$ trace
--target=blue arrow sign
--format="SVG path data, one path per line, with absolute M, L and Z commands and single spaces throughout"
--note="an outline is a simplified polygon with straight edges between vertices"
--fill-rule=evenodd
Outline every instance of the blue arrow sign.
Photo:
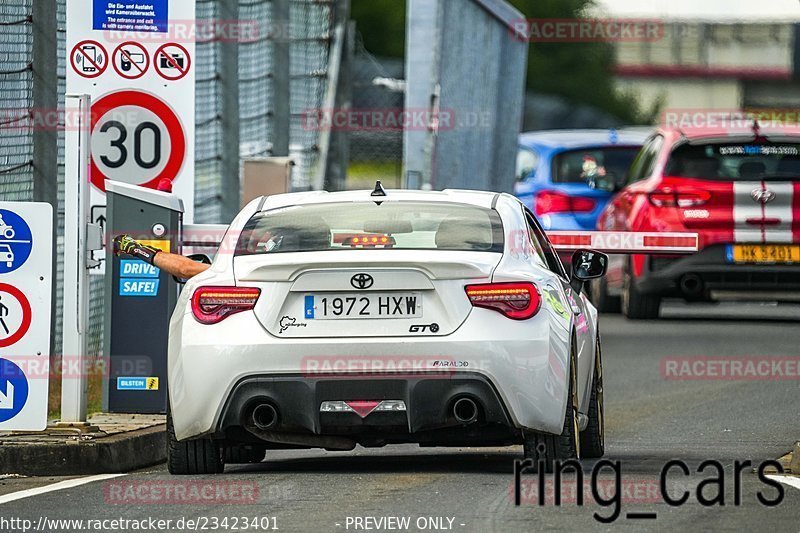
M 23 218 L 12 211 L 0 209 L 0 274 L 10 273 L 21 267 L 31 255 L 33 240 L 30 228 Z
M 25 375 L 21 368 L 12 361 L 0 358 L 0 422 L 4 422 L 11 419 L 20 413 L 27 401 L 28 397 L 28 383 Z

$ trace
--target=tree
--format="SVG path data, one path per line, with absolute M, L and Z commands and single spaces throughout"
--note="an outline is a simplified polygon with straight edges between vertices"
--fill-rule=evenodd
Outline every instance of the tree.
M 530 42 L 527 70 L 527 88 L 534 91 L 562 96 L 576 103 L 590 105 L 607 112 L 628 123 L 648 123 L 658 110 L 642 111 L 634 95 L 621 93 L 615 86 L 613 78 L 614 60 L 613 47 L 610 43 L 596 42 L 564 42 L 550 43 Z M 376 55 L 403 58 L 405 50 L 405 22 L 406 0 L 351 0 L 352 15 L 367 50 Z M 529 19 L 571 19 L 585 16 L 595 0 L 507 0 Z
M 405 36 L 406 0 L 351 0 L 351 18 L 356 21 L 356 28 L 362 37 L 365 48 L 372 54 L 384 57 L 403 58 L 405 54 Z
M 609 43 L 599 42 L 530 42 L 527 72 L 527 87 L 535 91 L 563 96 L 576 103 L 587 104 L 603 110 L 629 123 L 649 123 L 651 109 L 643 113 L 634 95 L 621 93 L 615 86 L 613 78 L 614 60 L 613 46 Z M 583 17 L 594 4 L 594 0 L 508 0 L 529 19 L 567 19 Z

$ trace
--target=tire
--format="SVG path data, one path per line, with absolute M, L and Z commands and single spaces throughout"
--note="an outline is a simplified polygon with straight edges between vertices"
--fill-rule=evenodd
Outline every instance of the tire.
M 225 447 L 224 456 L 224 462 L 227 464 L 245 464 L 260 463 L 265 459 L 266 453 L 266 448 L 263 446 L 247 444 L 249 445 L 233 445 Z
M 621 312 L 621 298 L 618 296 L 612 296 L 608 294 L 607 282 L 605 276 L 591 281 L 590 286 L 590 299 L 599 312 L 603 313 L 614 314 Z
M 598 334 L 596 345 L 595 367 L 591 387 L 591 392 L 590 403 L 588 413 L 588 422 L 587 426 L 581 433 L 580 441 L 582 458 L 601 458 L 604 454 L 604 435 L 605 437 L 604 416 L 603 375 L 600 335 Z
M 211 439 L 202 439 L 178 441 L 175 435 L 170 409 L 168 407 L 167 418 L 167 457 L 168 471 L 174 475 L 201 475 L 222 473 L 224 469 L 223 451 L 218 442 Z
M 546 473 L 552 473 L 555 461 L 564 461 L 570 459 L 579 459 L 581 447 L 580 442 L 580 433 L 578 427 L 578 400 L 577 396 L 575 339 L 573 335 L 571 350 L 568 401 L 565 412 L 562 433 L 558 435 L 533 431 L 523 431 L 523 450 L 525 459 L 532 459 L 534 463 L 532 470 L 537 473 L 540 462 L 542 462 Z
M 622 312 L 625 317 L 631 319 L 655 319 L 659 317 L 659 313 L 661 302 L 661 296 L 643 294 L 637 290 L 630 274 L 626 274 L 625 277 L 622 301 Z

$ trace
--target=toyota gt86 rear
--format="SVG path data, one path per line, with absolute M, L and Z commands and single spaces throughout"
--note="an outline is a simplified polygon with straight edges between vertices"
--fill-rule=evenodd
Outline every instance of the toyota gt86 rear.
M 186 284 L 171 324 L 169 355 L 169 466 L 172 473 L 219 472 L 227 462 L 261 461 L 268 449 L 314 447 L 336 450 L 410 442 L 428 446 L 525 444 L 526 455 L 546 461 L 603 454 L 602 391 L 596 311 L 580 292 L 582 281 L 604 273 L 606 256 L 587 250 L 576 253 L 576 277 L 570 280 L 533 215 L 511 195 L 464 191 L 384 191 L 379 187 L 375 192 L 303 193 L 271 196 L 251 202 L 234 220 L 211 268 Z

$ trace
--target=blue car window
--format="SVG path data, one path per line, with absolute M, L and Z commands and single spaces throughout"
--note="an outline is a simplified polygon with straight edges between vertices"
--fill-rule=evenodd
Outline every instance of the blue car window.
M 580 183 L 593 182 L 607 176 L 624 177 L 640 147 L 598 147 L 564 151 L 554 156 L 552 178 L 554 183 Z

